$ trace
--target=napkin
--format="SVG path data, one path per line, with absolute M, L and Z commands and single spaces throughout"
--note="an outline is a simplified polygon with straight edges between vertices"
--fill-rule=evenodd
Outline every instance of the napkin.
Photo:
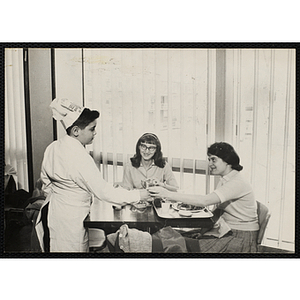
M 222 216 L 221 216 L 218 220 L 214 225 L 212 229 L 208 231 L 204 234 L 202 235 L 207 236 L 214 236 L 218 238 L 220 238 L 227 234 L 231 229 Z
M 108 241 L 113 245 L 117 244 L 117 241 L 120 249 L 125 252 L 151 252 L 152 250 L 152 239 L 151 235 L 147 232 L 144 232 L 134 228 L 129 228 L 127 224 L 123 224 L 120 228 L 116 233 L 113 233 L 107 236 Z

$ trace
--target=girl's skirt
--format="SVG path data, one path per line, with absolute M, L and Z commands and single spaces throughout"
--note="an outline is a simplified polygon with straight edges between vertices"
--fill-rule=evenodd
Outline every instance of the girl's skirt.
M 253 253 L 257 252 L 257 239 L 258 231 L 246 231 L 236 230 L 232 229 L 231 231 L 221 238 L 213 238 L 215 237 L 210 238 L 200 239 L 198 240 L 200 253 Z

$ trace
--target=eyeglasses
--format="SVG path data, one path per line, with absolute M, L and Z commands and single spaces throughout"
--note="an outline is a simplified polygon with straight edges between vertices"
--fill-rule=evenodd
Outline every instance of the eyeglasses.
M 152 146 L 148 147 L 146 145 L 142 144 L 141 143 L 140 147 L 142 151 L 146 151 L 148 149 L 150 153 L 152 153 L 156 150 L 156 146 Z

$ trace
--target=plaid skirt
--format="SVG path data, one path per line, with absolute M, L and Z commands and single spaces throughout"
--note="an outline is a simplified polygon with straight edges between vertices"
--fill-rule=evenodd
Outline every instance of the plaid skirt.
M 253 253 L 257 252 L 257 239 L 258 231 L 243 231 L 231 229 L 231 231 L 221 238 L 219 238 L 208 236 L 195 238 L 195 230 L 192 234 L 179 232 L 169 226 L 161 229 L 152 235 L 152 252 L 168 253 Z
M 207 238 L 198 240 L 200 253 L 253 253 L 257 252 L 257 239 L 258 231 L 246 231 L 234 230 L 233 228 L 230 232 L 221 238 Z

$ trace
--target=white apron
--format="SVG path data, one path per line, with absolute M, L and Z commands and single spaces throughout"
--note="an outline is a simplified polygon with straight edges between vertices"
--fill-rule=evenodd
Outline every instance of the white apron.
M 87 232 L 83 225 L 84 219 L 88 216 L 91 204 L 94 196 L 98 199 L 118 204 L 138 201 L 140 196 L 138 191 L 128 191 L 124 189 L 115 188 L 104 180 L 94 161 L 79 141 L 67 135 L 61 139 L 50 144 L 45 151 L 41 173 L 41 178 L 45 185 L 44 189 L 47 195 L 45 202 L 43 207 L 49 203 L 48 218 L 48 224 L 50 236 L 50 252 L 84 252 L 88 251 L 88 239 Z M 41 218 L 41 209 L 37 218 L 36 229 L 42 250 L 44 251 L 43 238 L 44 233 Z
M 91 201 L 91 195 L 84 195 L 81 193 L 73 193 L 73 197 L 70 197 L 70 191 L 64 190 L 58 194 L 54 191 L 49 193 L 44 203 L 42 208 L 49 203 L 48 214 L 48 224 L 50 236 L 50 252 L 88 252 L 88 240 L 87 231 L 83 226 L 83 222 L 89 213 Z M 43 238 L 43 228 L 41 220 L 41 209 L 37 219 L 36 229 L 42 250 L 44 251 Z

